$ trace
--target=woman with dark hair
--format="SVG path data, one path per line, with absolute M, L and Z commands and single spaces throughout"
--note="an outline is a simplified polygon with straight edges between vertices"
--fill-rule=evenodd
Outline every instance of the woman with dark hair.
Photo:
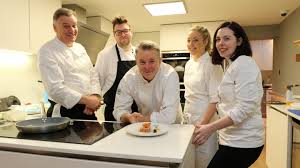
M 260 69 L 252 58 L 252 53 L 249 41 L 245 32 L 241 26 L 235 22 L 225 22 L 219 26 L 215 33 L 214 38 L 212 56 L 212 60 L 213 64 L 222 64 L 224 69 L 224 75 L 218 89 L 219 100 L 217 106 L 220 117 L 217 121 L 204 125 L 197 126 L 197 129 L 194 134 L 193 143 L 198 144 L 203 144 L 213 132 L 219 131 L 219 148 L 208 167 L 211 168 L 232 167 L 245 168 L 250 166 L 259 157 L 264 145 L 264 136 L 263 119 L 262 121 L 260 106 L 263 93 Z

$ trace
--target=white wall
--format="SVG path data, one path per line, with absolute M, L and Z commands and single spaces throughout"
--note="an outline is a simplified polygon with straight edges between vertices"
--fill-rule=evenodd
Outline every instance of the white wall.
M 253 57 L 261 70 L 272 70 L 273 64 L 273 40 L 254 40 L 250 42 L 252 50 Z
M 296 62 L 296 54 L 300 54 L 300 47 L 297 46 L 292 42 L 300 39 L 300 6 L 294 12 L 287 16 L 284 21 L 280 23 L 280 28 L 278 42 L 273 44 L 277 52 L 274 51 L 274 55 L 273 78 L 273 90 L 283 95 L 284 95 L 285 91 L 285 86 L 289 84 L 300 84 L 300 77 L 299 73 L 300 69 L 300 62 Z M 300 94 L 300 88 L 294 88 L 295 94 Z
M 132 43 L 135 46 L 140 42 L 144 40 L 150 40 L 158 44 L 159 46 L 160 44 L 160 33 L 159 31 L 156 31 L 152 32 L 133 32 Z M 114 37 L 113 33 L 111 33 L 106 43 L 105 47 L 112 46 L 110 45 L 115 45 L 116 42 Z
M 152 32 L 135 32 L 133 33 L 132 44 L 134 45 L 136 45 L 140 42 L 144 40 L 150 40 L 158 44 L 159 46 L 160 44 L 160 33 L 159 31 L 156 31 Z
M 175 24 L 161 25 L 160 28 L 160 47 L 162 51 L 167 51 L 165 52 L 172 51 L 187 51 L 186 41 L 187 39 L 188 33 L 193 26 L 202 26 L 206 28 L 210 33 L 211 37 L 213 36 L 215 31 L 217 28 L 223 21 L 214 21 L 210 22 L 205 22 L 191 23 Z
M 40 78 L 37 70 L 36 59 L 36 55 L 30 55 L 10 53 L 5 53 L 0 51 L 0 74 L 1 78 L 0 87 L 0 98 L 7 97 L 11 95 L 17 96 L 20 100 L 22 104 L 29 103 L 38 103 L 42 99 L 42 95 L 44 90 L 42 84 L 37 82 Z

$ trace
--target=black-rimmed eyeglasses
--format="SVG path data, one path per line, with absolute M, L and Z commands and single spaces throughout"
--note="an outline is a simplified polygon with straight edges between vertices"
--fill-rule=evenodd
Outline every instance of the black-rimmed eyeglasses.
M 121 36 L 123 32 L 126 36 L 130 31 L 130 29 L 124 29 L 122 30 L 118 30 L 114 31 L 114 34 L 117 36 Z

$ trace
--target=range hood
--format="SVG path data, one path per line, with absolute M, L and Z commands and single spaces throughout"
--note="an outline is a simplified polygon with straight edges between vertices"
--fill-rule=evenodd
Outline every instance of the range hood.
M 96 61 L 98 53 L 104 48 L 107 41 L 109 37 L 109 34 L 101 30 L 101 28 L 100 21 L 98 25 L 94 23 L 95 24 L 91 25 L 87 24 L 86 10 L 76 4 L 64 4 L 63 7 L 66 8 L 70 9 L 76 12 L 76 14 L 78 21 L 78 36 L 76 40 L 76 41 L 84 46 L 94 66 Z
M 108 35 L 107 33 L 98 31 L 92 27 L 86 24 L 79 22 L 78 23 L 78 35 L 76 41 L 84 46 L 93 64 L 94 65 L 95 65 L 98 53 L 103 49 L 109 37 L 109 33 Z

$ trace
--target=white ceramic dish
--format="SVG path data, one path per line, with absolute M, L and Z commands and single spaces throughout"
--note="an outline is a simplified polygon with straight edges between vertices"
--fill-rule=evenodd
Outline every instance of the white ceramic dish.
M 150 132 L 141 132 L 139 131 L 143 124 L 143 122 L 139 122 L 141 123 L 135 123 L 131 124 L 126 127 L 127 133 L 131 134 L 132 135 L 146 137 L 150 137 L 162 135 L 168 132 L 168 125 L 159 123 L 155 123 L 155 126 L 156 124 L 158 129 L 157 132 L 155 132 L 153 131 L 154 127 L 152 122 L 151 124 L 151 128 Z
M 300 95 L 294 95 L 293 97 L 296 99 L 300 99 Z
M 289 109 L 296 110 L 300 110 L 300 103 L 292 103 L 292 104 L 289 108 Z

